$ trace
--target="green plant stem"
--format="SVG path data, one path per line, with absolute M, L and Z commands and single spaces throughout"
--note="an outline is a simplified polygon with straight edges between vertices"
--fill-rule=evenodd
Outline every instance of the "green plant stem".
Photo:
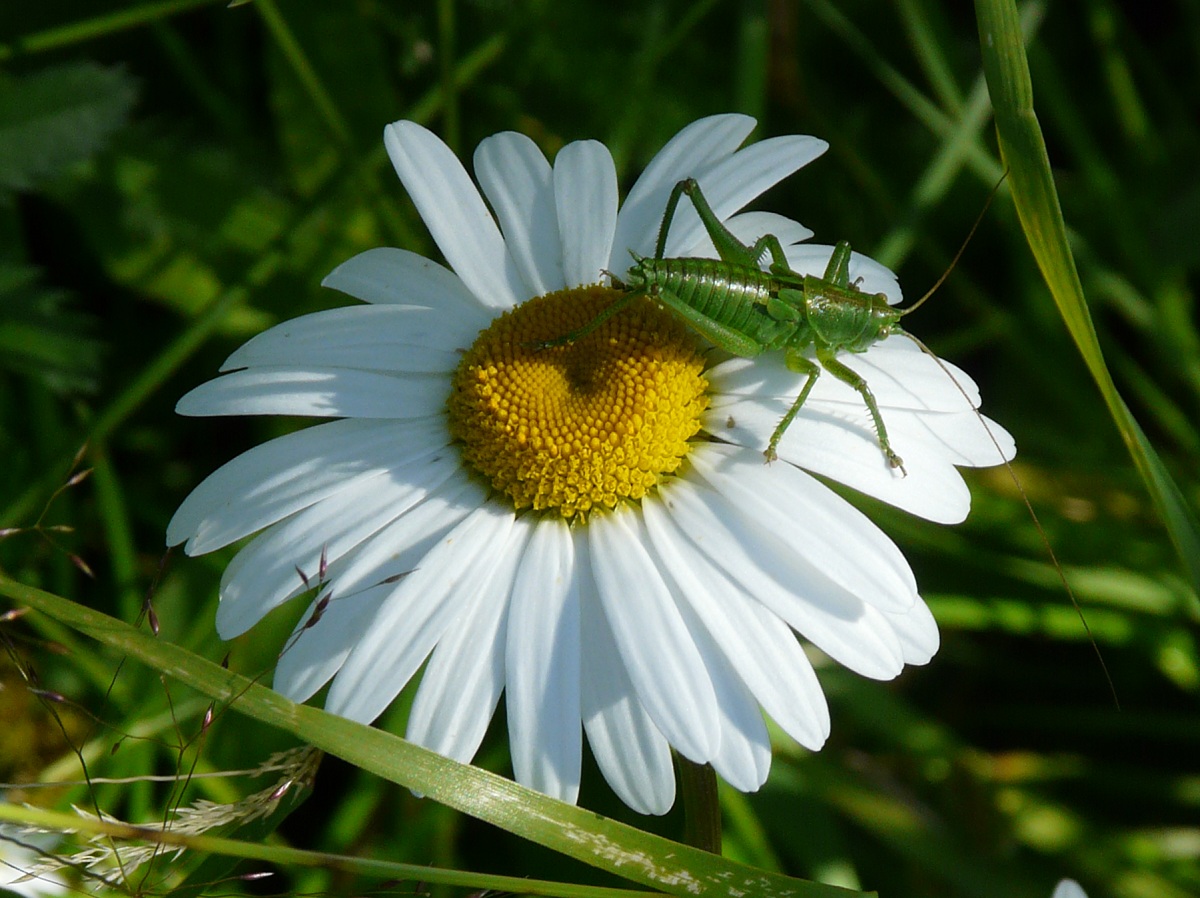
M 676 767 L 679 774 L 680 792 L 685 814 L 684 841 L 692 846 L 720 855 L 722 847 L 722 821 L 716 774 L 711 765 L 696 763 L 676 754 Z
M 166 2 L 150 3 L 75 22 L 16 39 L 10 43 L 0 45 L 0 61 L 6 61 L 19 55 L 36 53 L 59 49 L 121 31 L 145 25 L 201 6 L 214 5 L 219 0 L 166 0 Z

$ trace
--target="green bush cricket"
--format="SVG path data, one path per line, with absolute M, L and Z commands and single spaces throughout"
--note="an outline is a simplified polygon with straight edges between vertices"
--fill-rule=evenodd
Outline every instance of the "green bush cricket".
M 808 376 L 801 390 L 771 436 L 764 454 L 769 462 L 775 459 L 778 443 L 808 397 L 823 369 L 855 389 L 862 397 L 872 419 L 880 445 L 889 464 L 904 473 L 903 462 L 892 448 L 876 399 L 863 378 L 835 357 L 840 351 L 863 352 L 892 333 L 904 333 L 898 323 L 901 317 L 916 308 L 926 298 L 903 310 L 890 307 L 884 294 L 863 293 L 849 278 L 850 244 L 842 241 L 835 248 L 822 277 L 799 274 L 790 268 L 778 237 L 764 234 L 751 246 L 744 245 L 717 217 L 694 179 L 678 181 L 670 194 L 652 258 L 637 256 L 623 279 L 612 276 L 613 286 L 627 292 L 583 327 L 540 345 L 546 347 L 570 343 L 588 334 L 638 296 L 649 296 L 672 310 L 680 319 L 719 348 L 746 359 L 768 351 L 782 350 L 788 369 Z M 720 258 L 664 258 L 666 239 L 682 195 L 689 196 Z M 766 271 L 758 264 L 768 254 L 771 261 Z M 816 362 L 804 354 L 809 346 L 814 348 Z

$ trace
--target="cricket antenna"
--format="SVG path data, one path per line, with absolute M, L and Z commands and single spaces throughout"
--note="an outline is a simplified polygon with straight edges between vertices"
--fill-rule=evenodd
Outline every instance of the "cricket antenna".
M 898 312 L 902 316 L 909 314 L 917 309 L 937 291 L 947 279 L 956 266 L 976 232 L 1002 183 L 1008 175 L 1007 167 L 1004 172 L 989 193 L 984 205 L 961 245 L 949 265 L 932 287 L 918 300 L 910 306 Z
M 1033 507 L 1028 495 L 999 442 L 967 392 L 950 371 L 944 362 L 921 340 L 905 330 L 902 334 L 910 339 L 941 368 L 972 408 L 1004 464 L 1041 539 L 1047 554 L 1057 574 L 1059 580 L 1079 618 L 1103 673 L 1116 709 L 1122 710 L 1114 682 L 1098 644 L 1087 622 L 1086 617 L 1058 559 L 1047 534 Z

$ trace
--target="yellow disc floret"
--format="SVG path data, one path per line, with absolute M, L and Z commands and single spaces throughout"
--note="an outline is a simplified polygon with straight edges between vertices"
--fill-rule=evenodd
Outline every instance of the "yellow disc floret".
M 679 467 L 689 450 L 689 439 L 697 433 L 707 400 L 702 358 L 689 331 L 667 312 L 641 297 L 574 343 L 539 349 L 539 345 L 582 327 L 623 294 L 609 288 L 594 286 L 561 291 L 532 299 L 498 318 L 480 334 L 459 365 L 448 405 L 452 433 L 461 443 L 465 461 L 512 501 L 516 509 L 555 510 L 568 519 L 615 506 L 620 500 L 638 500 Z

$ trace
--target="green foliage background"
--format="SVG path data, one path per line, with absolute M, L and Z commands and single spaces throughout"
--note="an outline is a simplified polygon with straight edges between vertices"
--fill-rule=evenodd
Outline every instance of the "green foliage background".
M 180 0 L 144 4 L 16 0 L 0 6 L 0 529 L 0 571 L 132 623 L 152 583 L 161 638 L 251 675 L 268 670 L 293 622 L 284 611 L 227 647 L 212 633 L 217 581 L 231 553 L 162 562 L 164 524 L 189 489 L 228 458 L 295 425 L 296 421 L 179 419 L 172 405 L 249 336 L 282 319 L 344 303 L 317 284 L 340 260 L 379 244 L 437 253 L 382 151 L 383 123 L 405 117 L 430 125 L 467 159 L 480 139 L 504 128 L 525 131 L 551 155 L 568 140 L 596 137 L 610 146 L 624 187 L 677 129 L 703 114 L 742 110 L 759 118 L 758 137 L 803 131 L 829 139 L 832 150 L 759 203 L 810 225 L 823 243 L 843 238 L 895 268 L 915 298 L 944 271 L 1006 165 L 1013 170 L 949 281 L 909 325 L 923 340 L 981 382 L 987 412 L 1017 437 L 1016 470 L 1077 595 L 1121 706 L 1006 471 L 972 472 L 973 514 L 962 527 L 940 528 L 855 497 L 906 551 L 944 633 L 940 655 L 891 684 L 870 683 L 832 665 L 821 670 L 835 722 L 828 748 L 813 756 L 780 738 L 770 781 L 757 796 L 722 790 L 726 856 L 766 869 L 895 896 L 1047 896 L 1058 877 L 1073 876 L 1095 897 L 1168 898 L 1200 892 L 1200 664 L 1194 523 L 1200 465 L 1200 343 L 1195 309 L 1200 267 L 1200 3 L 1121 4 L 1107 0 L 1020 4 L 1034 99 L 1063 216 L 1037 205 L 1036 123 L 996 90 L 996 73 L 1020 57 L 985 41 L 998 123 L 1012 127 L 1000 158 L 974 8 L 951 2 L 486 0 L 216 3 Z M 0 671 L 0 782 L 78 780 L 77 745 L 92 776 L 144 778 L 117 784 L 8 791 L 7 800 L 67 809 L 72 802 L 134 821 L 158 823 L 181 800 L 231 801 L 261 786 L 232 777 L 194 778 L 184 793 L 144 775 L 250 769 L 295 739 L 252 719 L 227 713 L 203 727 L 204 698 L 36 613 L 3 623 L 8 662 Z M 610 885 L 620 882 L 335 760 L 325 761 L 310 798 L 270 836 L 274 845 L 525 877 Z M 418 887 L 328 865 L 300 866 L 275 855 L 273 880 L 221 882 L 220 894 L 411 892 Z M 681 814 L 645 821 L 618 805 L 594 769 L 586 771 L 582 805 L 671 838 L 681 837 Z M 1070 306 L 1072 252 L 1103 355 L 1074 343 L 1063 321 L 1086 330 L 1082 306 Z M 1130 460 L 1136 432 L 1096 386 L 1109 373 L 1156 454 Z M 498 724 L 476 762 L 506 772 L 505 734 Z M 128 890 L 161 893 L 174 882 L 163 867 L 128 878 Z M 980 20 L 996 23 L 1007 4 L 979 2 Z M 383 724 L 402 733 L 403 700 Z

